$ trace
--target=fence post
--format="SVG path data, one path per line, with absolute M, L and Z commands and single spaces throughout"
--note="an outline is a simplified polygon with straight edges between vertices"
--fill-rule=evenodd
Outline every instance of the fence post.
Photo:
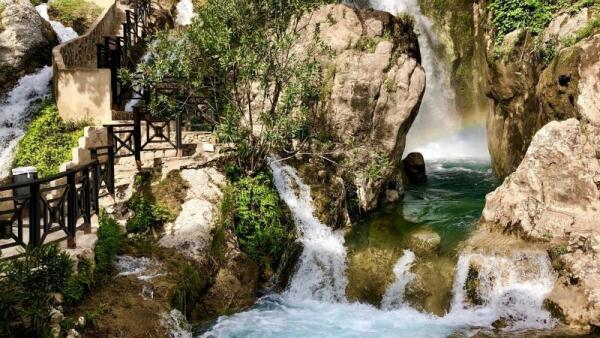
M 134 155 L 137 166 L 141 166 L 141 150 L 142 152 L 141 145 L 141 113 L 139 109 L 134 110 Z
M 28 246 L 33 247 L 37 247 L 41 244 L 40 241 L 40 216 L 39 211 L 40 203 L 39 205 L 40 193 L 40 185 L 37 181 L 30 184 L 29 214 L 29 239 Z
M 82 171 L 82 190 L 83 198 L 82 196 L 83 204 L 83 212 L 84 220 L 86 221 L 84 229 L 84 233 L 87 234 L 91 233 L 91 195 L 90 190 L 92 189 L 90 177 L 90 173 L 89 166 L 86 166 Z
M 182 119 L 181 115 L 178 115 L 176 121 L 176 144 L 177 154 L 178 158 L 183 156 L 182 137 Z
M 96 161 L 93 167 L 93 173 L 92 171 L 93 181 L 93 194 L 92 196 L 94 204 L 94 210 L 98 215 L 100 209 L 99 204 L 99 192 L 101 184 L 101 176 L 100 172 L 101 168 L 101 166 L 96 154 L 96 158 L 92 158 L 96 160 Z M 94 151 L 96 152 L 95 148 Z
M 115 194 L 115 182 L 114 174 L 115 174 L 114 170 L 115 152 L 113 147 L 112 146 L 108 148 L 108 157 L 106 167 L 106 176 L 107 189 L 111 195 Z
M 68 193 L 67 197 L 68 201 L 67 208 L 67 229 L 68 235 L 67 244 L 68 248 L 72 249 L 76 247 L 76 234 L 77 212 L 77 196 L 76 175 L 76 171 L 69 170 L 67 173 L 67 185 Z

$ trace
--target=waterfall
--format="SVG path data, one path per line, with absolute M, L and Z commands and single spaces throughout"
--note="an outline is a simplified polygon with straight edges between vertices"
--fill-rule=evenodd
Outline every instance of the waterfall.
M 0 102 L 0 146 L 2 150 L 0 153 L 0 178 L 7 177 L 11 168 L 15 149 L 24 132 L 32 111 L 32 105 L 36 102 L 46 97 L 50 94 L 50 83 L 52 76 L 52 68 L 46 65 L 36 72 L 22 77 L 14 88 Z M 41 16 L 50 23 L 57 35 L 60 42 L 62 43 L 77 37 L 77 33 L 70 28 L 65 27 L 61 23 L 49 20 L 47 12 L 47 4 L 41 4 L 35 8 Z
M 387 289 L 383 297 L 381 306 L 383 309 L 390 310 L 397 308 L 401 305 L 404 299 L 404 293 L 407 285 L 412 280 L 414 276 L 410 271 L 410 269 L 415 260 L 415 254 L 409 250 L 404 250 L 403 255 L 397 262 L 394 267 L 393 270 L 396 279 Z
M 493 319 L 499 319 L 506 320 L 507 330 L 536 329 L 551 328 L 554 322 L 549 312 L 543 308 L 543 303 L 546 296 L 552 289 L 556 280 L 547 252 L 517 252 L 510 256 L 495 256 L 476 253 L 460 255 L 457 265 L 453 289 L 454 294 L 450 315 L 462 316 L 466 313 L 485 314 Z M 469 278 L 473 279 L 470 286 L 474 289 L 481 301 L 481 305 L 474 305 L 467 301 L 467 294 L 466 289 Z M 469 276 L 469 272 L 473 265 L 473 271 L 477 271 L 475 276 Z
M 415 27 L 418 38 L 422 60 L 422 64 L 426 72 L 427 84 L 418 115 L 408 133 L 405 154 L 415 151 L 423 153 L 425 159 L 441 159 L 470 157 L 489 158 L 484 122 L 466 129 L 459 113 L 456 109 L 456 95 L 452 87 L 448 67 L 444 59 L 440 57 L 436 51 L 442 49 L 442 45 L 435 31 L 433 22 L 427 17 L 423 15 L 417 0 L 370 0 L 371 8 L 386 11 L 392 14 L 406 13 L 414 17 Z
M 269 159 L 275 185 L 280 196 L 291 210 L 299 235 L 299 240 L 304 247 L 298 265 L 298 270 L 292 280 L 286 295 L 289 299 L 298 300 L 313 299 L 332 303 L 346 301 L 345 290 L 348 282 L 345 274 L 346 266 L 345 262 L 346 256 L 346 250 L 342 231 L 334 231 L 319 221 L 316 216 L 310 193 L 310 187 L 302 182 L 295 169 L 278 161 L 273 157 Z
M 176 19 L 176 23 L 183 26 L 190 25 L 193 19 L 196 15 L 193 4 L 192 0 L 180 0 L 176 6 L 177 14 Z

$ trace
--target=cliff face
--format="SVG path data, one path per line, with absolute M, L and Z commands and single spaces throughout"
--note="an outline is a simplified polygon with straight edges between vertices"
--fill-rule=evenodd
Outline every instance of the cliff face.
M 317 126 L 322 137 L 308 145 L 313 152 L 325 153 L 336 165 L 320 163 L 317 159 L 300 165 L 310 169 L 300 171 L 307 173 L 306 177 L 313 188 L 322 220 L 333 226 L 342 226 L 349 220 L 344 210 L 346 190 L 355 197 L 359 208 L 365 212 L 374 209 L 387 190 L 401 190 L 403 182 L 401 160 L 404 150 L 406 134 L 416 116 L 425 86 L 425 73 L 421 66 L 417 39 L 410 20 L 397 18 L 385 12 L 356 9 L 343 5 L 328 5 L 306 15 L 300 25 L 306 25 L 305 36 L 312 36 L 316 32 L 323 43 L 328 46 L 331 53 L 321 58 L 321 64 L 325 74 L 325 84 L 321 101 L 324 107 Z M 319 170 L 324 171 L 317 177 Z
M 541 246 L 548 251 L 559 277 L 553 290 L 546 300 L 546 306 L 557 317 L 573 328 L 589 332 L 600 325 L 600 249 L 598 240 L 600 236 L 600 98 L 600 34 L 598 22 L 600 10 L 597 5 L 576 10 L 572 7 L 559 10 L 537 36 L 520 29 L 507 33 L 502 40 L 498 40 L 492 24 L 494 13 L 487 12 L 488 4 L 481 3 L 482 27 L 487 43 L 486 47 L 489 66 L 488 95 L 494 100 L 487 121 L 489 147 L 495 173 L 506 178 L 498 189 L 487 196 L 482 220 L 485 225 L 499 233 L 515 235 Z
M 598 86 L 598 54 L 600 50 L 598 31 L 593 29 L 597 24 L 599 10 L 595 7 L 585 7 L 574 11 L 572 7 L 559 10 L 541 33 L 534 34 L 521 28 L 508 33 L 501 40 L 496 38 L 497 34 L 493 26 L 494 13 L 489 11 L 489 3 L 483 0 L 480 4 L 481 29 L 483 33 L 488 63 L 488 76 L 487 95 L 494 101 L 487 120 L 488 144 L 495 174 L 501 177 L 505 177 L 515 170 L 523 158 L 535 133 L 543 126 L 552 120 L 564 120 L 572 117 L 592 121 L 597 118 L 589 115 L 596 115 L 597 98 L 593 88 Z

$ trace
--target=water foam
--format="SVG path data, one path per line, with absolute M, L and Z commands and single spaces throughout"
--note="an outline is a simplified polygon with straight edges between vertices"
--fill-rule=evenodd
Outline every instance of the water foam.
M 387 289 L 383 297 L 381 305 L 382 309 L 390 310 L 398 308 L 404 303 L 404 295 L 406 287 L 410 281 L 414 278 L 414 274 L 409 271 L 415 260 L 415 254 L 409 250 L 404 250 L 403 255 L 394 266 L 393 271 L 396 279 Z
M 176 22 L 179 25 L 185 26 L 191 24 L 193 19 L 196 15 L 193 4 L 192 0 L 180 0 L 176 7 L 177 11 Z
M 344 245 L 343 231 L 334 231 L 319 221 L 314 215 L 315 211 L 310 193 L 310 187 L 303 182 L 294 168 L 283 164 L 274 158 L 269 158 L 270 166 L 273 173 L 274 183 L 281 197 L 291 210 L 299 235 L 299 240 L 304 248 L 298 264 L 298 270 L 294 276 L 286 293 L 287 298 L 295 300 L 312 299 L 329 302 L 340 302 L 346 300 L 345 291 L 348 282 L 345 272 L 346 249 Z
M 32 111 L 32 105 L 50 94 L 50 88 L 49 84 L 52 77 L 52 68 L 46 65 L 36 72 L 22 77 L 17 84 L 0 102 L 0 146 L 2 150 L 0 153 L 0 179 L 8 176 L 13 161 L 15 149 L 20 139 L 23 135 Z M 70 29 L 55 21 L 50 21 L 47 12 L 47 4 L 41 4 L 35 8 L 41 16 L 50 23 L 57 35 L 61 43 L 77 37 L 77 33 Z

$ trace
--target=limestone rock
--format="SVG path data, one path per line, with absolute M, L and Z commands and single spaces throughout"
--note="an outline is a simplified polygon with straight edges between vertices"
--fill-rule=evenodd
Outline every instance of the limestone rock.
M 57 37 L 49 23 L 42 18 L 28 1 L 22 1 L 8 0 L 4 9 L 0 14 L 0 93 L 5 91 L 22 75 L 29 73 L 42 66 L 50 63 L 51 57 L 51 49 L 58 44 Z
M 401 158 L 404 150 L 406 134 L 417 114 L 425 86 L 425 73 L 421 66 L 417 38 L 410 23 L 385 12 L 352 8 L 344 5 L 326 5 L 302 17 L 300 26 L 306 25 L 302 32 L 306 39 L 317 32 L 320 38 L 334 53 L 320 58 L 326 82 L 323 103 L 324 109 L 318 123 L 324 134 L 330 135 L 333 141 L 326 144 L 313 144 L 310 151 L 329 152 L 342 165 L 336 168 L 329 163 L 328 171 L 335 171 L 332 176 L 342 177 L 347 186 L 351 186 L 358 200 L 358 206 L 365 211 L 373 210 L 389 187 L 400 191 L 403 183 L 396 180 L 401 169 Z
M 424 182 L 427 180 L 425 162 L 423 155 L 419 153 L 414 152 L 407 155 L 402 161 L 405 172 L 411 184 L 419 184 Z
M 409 246 L 410 250 L 414 252 L 417 256 L 424 256 L 429 255 L 435 252 L 439 246 L 441 241 L 441 237 L 433 229 L 425 229 L 419 230 L 410 235 Z
M 600 101 L 597 94 L 600 69 L 600 33 L 570 45 L 563 43 L 595 19 L 591 9 L 584 8 L 577 12 L 564 11 L 557 13 L 546 29 L 540 34 L 545 44 L 541 52 L 535 46 L 535 39 L 525 31 L 517 30 L 507 34 L 497 50 L 494 33 L 487 31 L 488 79 L 487 94 L 492 100 L 493 105 L 488 114 L 487 123 L 488 144 L 495 174 L 501 177 L 505 177 L 515 170 L 525 155 L 533 136 L 541 128 L 550 121 L 574 118 L 600 125 Z M 492 15 L 488 13 L 488 20 L 479 24 L 491 27 Z
M 600 146 L 600 128 L 573 119 L 560 122 L 555 121 L 548 124 L 536 134 L 522 162 L 514 173 L 510 175 L 498 189 L 487 196 L 482 218 L 488 225 L 501 232 L 516 233 L 526 238 L 541 242 L 558 241 L 565 243 L 566 250 L 559 254 L 558 262 L 552 265 L 558 268 L 560 278 L 547 300 L 547 307 L 572 327 L 589 331 L 597 323 L 600 316 L 600 244 L 600 228 L 597 223 L 600 216 L 600 161 L 598 157 Z
M 413 278 L 407 285 L 404 297 L 406 302 L 416 309 L 440 316 L 444 315 L 449 311 L 452 294 L 455 261 L 446 257 L 442 256 L 416 260 L 411 270 Z

